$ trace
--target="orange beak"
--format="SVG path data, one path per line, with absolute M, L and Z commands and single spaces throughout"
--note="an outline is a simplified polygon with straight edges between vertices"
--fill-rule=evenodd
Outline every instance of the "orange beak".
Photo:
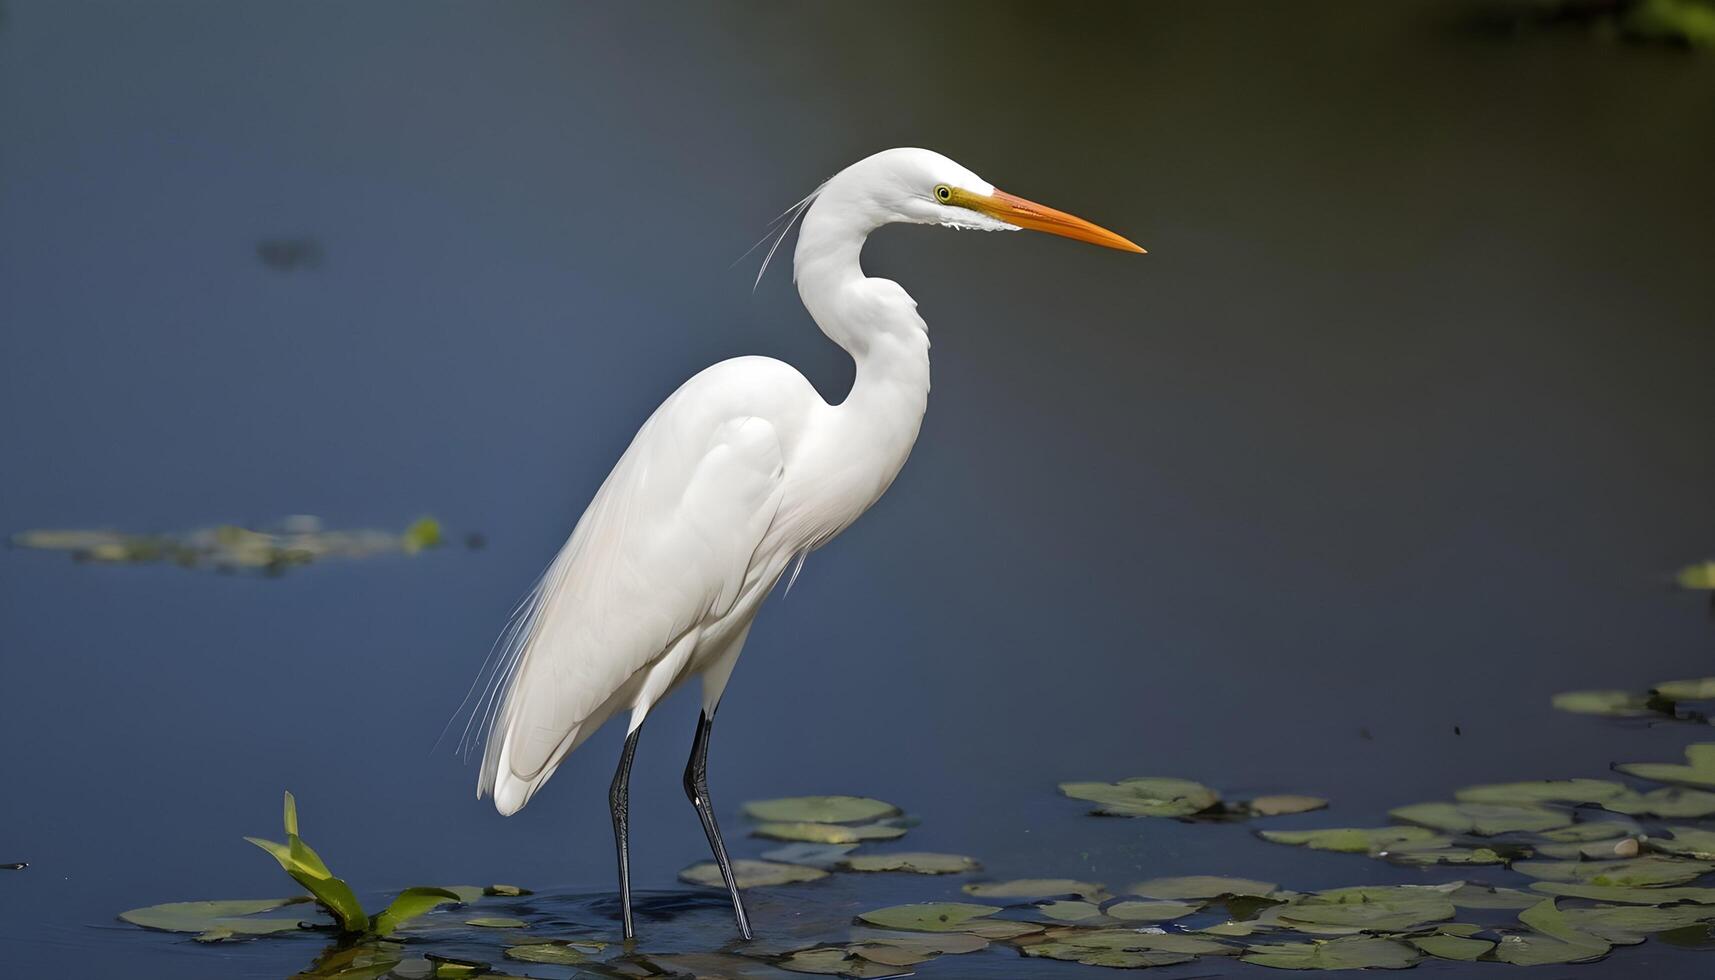
M 1044 232 L 1092 244 L 1124 251 L 1145 254 L 1146 250 L 1120 235 L 1078 217 L 996 189 L 987 197 L 953 188 L 951 198 L 947 203 L 977 211 L 1021 228 Z

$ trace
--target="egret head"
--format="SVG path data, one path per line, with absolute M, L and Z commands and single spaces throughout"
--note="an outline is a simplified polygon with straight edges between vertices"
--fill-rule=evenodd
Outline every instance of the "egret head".
M 1076 216 L 1006 193 L 942 154 L 920 148 L 899 148 L 879 152 L 847 168 L 827 183 L 822 195 L 839 195 L 850 208 L 863 213 L 875 225 L 898 222 L 941 225 L 954 228 L 993 231 L 1037 230 L 1119 250 L 1141 253 L 1145 250 L 1123 237 Z

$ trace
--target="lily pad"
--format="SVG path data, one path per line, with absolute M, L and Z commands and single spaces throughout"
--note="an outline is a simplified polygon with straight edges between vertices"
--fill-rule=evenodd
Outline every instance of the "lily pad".
M 1103 912 L 1100 906 L 1086 901 L 1076 900 L 1059 900 L 1039 903 L 1034 907 L 1048 918 L 1063 922 L 1084 922 L 1103 918 Z
M 505 954 L 507 958 L 524 962 L 553 965 L 575 965 L 587 962 L 589 955 L 575 948 L 570 944 L 554 942 L 519 945 L 506 948 Z
M 144 928 L 171 932 L 200 933 L 227 928 L 230 920 L 310 901 L 306 895 L 286 898 L 245 900 L 199 901 L 166 903 L 121 912 L 119 919 Z M 293 928 L 297 928 L 297 920 L 282 920 Z
M 1715 560 L 1685 567 L 1678 574 L 1676 579 L 1679 587 L 1689 590 L 1715 590 Z
M 1060 784 L 1059 789 L 1066 796 L 1099 804 L 1093 812 L 1112 816 L 1172 818 L 1189 816 L 1211 808 L 1220 802 L 1219 794 L 1206 786 L 1189 780 L 1164 777 L 1133 777 L 1113 783 L 1093 782 L 1069 782 Z
M 974 920 L 985 918 L 1001 911 L 1001 907 L 964 903 L 917 903 L 883 908 L 864 913 L 858 917 L 863 921 L 882 928 L 927 932 L 949 932 L 966 931 L 966 927 Z
M 1641 832 L 1637 824 L 1631 821 L 1611 820 L 1598 820 L 1584 823 L 1577 823 L 1567 827 L 1545 832 L 1541 836 L 1551 841 L 1560 842 L 1592 842 L 1636 835 Z
M 1328 801 L 1322 798 L 1309 796 L 1289 794 L 1263 796 L 1250 800 L 1246 807 L 1253 813 L 1260 816 L 1274 816 L 1310 812 L 1328 807 Z
M 1530 781 L 1472 786 L 1456 791 L 1456 800 L 1464 803 L 1514 805 L 1534 805 L 1553 802 L 1568 803 L 1598 803 L 1624 794 L 1628 788 L 1624 785 L 1613 780 L 1574 779 Z
M 1648 842 L 1649 848 L 1655 851 L 1687 857 L 1703 861 L 1715 861 L 1715 831 L 1692 827 L 1672 826 L 1666 828 L 1671 835 L 1670 839 L 1652 835 Z
M 1672 887 L 1643 887 L 1587 884 L 1568 882 L 1540 881 L 1532 884 L 1532 890 L 1555 896 L 1583 898 L 1596 901 L 1648 905 L 1665 905 L 1679 903 L 1715 905 L 1715 888 L 1690 886 Z
M 879 978 L 899 975 L 899 970 L 893 966 L 875 962 L 858 955 L 844 947 L 823 947 L 794 952 L 779 962 L 780 967 L 794 972 L 843 976 L 861 978 Z M 717 976 L 728 976 L 724 973 Z
M 1201 910 L 1202 904 L 1176 901 L 1140 901 L 1127 899 L 1110 903 L 1101 910 L 1110 918 L 1133 922 L 1160 922 L 1181 918 Z
M 1097 903 L 1110 895 L 1102 884 L 1070 879 L 1046 879 L 1018 879 L 994 882 L 975 882 L 964 885 L 962 891 L 972 896 L 984 898 L 1009 898 L 1038 899 L 1066 895 L 1076 895 Z
M 1494 948 L 1496 943 L 1486 940 L 1439 934 L 1408 938 L 1409 942 L 1423 952 L 1437 958 L 1468 962 L 1477 960 Z
M 1652 689 L 1654 693 L 1665 699 L 1673 701 L 1698 700 L 1715 700 L 1715 676 L 1660 682 Z
M 1258 836 L 1271 842 L 1344 853 L 1375 853 L 1400 844 L 1437 839 L 1434 831 L 1419 827 L 1384 827 L 1380 828 L 1343 828 L 1308 830 L 1259 831 Z
M 749 802 L 744 805 L 746 815 L 761 821 L 785 823 L 854 823 L 872 821 L 897 815 L 902 811 L 892 804 L 873 798 L 838 795 L 781 798 Z
M 1209 899 L 1232 895 L 1266 897 L 1273 893 L 1278 887 L 1272 883 L 1238 878 L 1214 876 L 1183 876 L 1152 879 L 1132 885 L 1128 893 L 1148 898 L 1180 900 L 1189 899 Z
M 1715 815 L 1715 793 L 1675 787 L 1664 787 L 1645 793 L 1629 792 L 1602 802 L 1601 806 L 1606 810 L 1632 816 L 1653 816 L 1666 819 L 1694 819 Z
M 1516 832 L 1538 832 L 1566 826 L 1573 822 L 1570 814 L 1542 807 L 1504 804 L 1431 802 L 1411 805 L 1388 811 L 1391 817 L 1406 822 L 1425 826 L 1448 833 L 1490 836 Z
M 1196 955 L 1157 950 L 1108 950 L 1079 946 L 1058 942 L 1044 942 L 1023 947 L 1021 951 L 1027 956 L 1049 958 L 1080 963 L 1084 965 L 1126 969 L 1176 965 L 1196 960 Z
M 1605 939 L 1577 930 L 1556 907 L 1555 900 L 1551 898 L 1520 913 L 1519 919 L 1534 931 L 1528 934 L 1509 933 L 1503 936 L 1493 953 L 1496 959 L 1517 965 L 1536 965 L 1592 961 L 1606 956 L 1612 947 Z
M 1650 934 L 1715 921 L 1715 908 L 1693 905 L 1681 905 L 1662 908 L 1658 907 L 1631 905 L 1627 906 L 1603 906 L 1562 910 L 1562 914 L 1572 927 L 1615 944 L 1630 944 L 1641 942 Z
M 828 877 L 829 872 L 821 868 L 749 859 L 736 859 L 730 862 L 736 884 L 740 889 L 776 886 L 817 880 Z M 679 872 L 679 879 L 691 884 L 723 888 L 725 884 L 718 865 L 711 861 L 693 865 Z
M 1092 929 L 1058 928 L 1046 934 L 1047 942 L 1088 949 L 1100 949 L 1116 951 L 1142 951 L 1146 950 L 1193 955 L 1233 955 L 1239 952 L 1238 947 L 1213 940 L 1181 933 L 1127 929 Z
M 1646 694 L 1621 690 L 1585 690 L 1557 693 L 1552 698 L 1552 706 L 1565 712 L 1611 717 L 1642 717 L 1660 713 L 1665 706 L 1658 700 Z
M 988 946 L 988 941 L 978 936 L 962 933 L 917 933 L 888 931 L 860 927 L 852 931 L 853 945 L 847 946 L 848 950 L 874 962 L 895 966 L 906 966 L 925 961 L 940 955 L 958 955 L 978 951 Z
M 1615 768 L 1619 771 L 1645 779 L 1704 788 L 1715 788 L 1715 743 L 1698 743 L 1685 747 L 1686 764 L 1638 763 L 1619 764 Z
M 1692 881 L 1715 868 L 1715 864 L 1690 860 L 1659 857 L 1641 857 L 1608 861 L 1520 861 L 1513 865 L 1514 870 L 1541 880 L 1619 887 L 1650 887 L 1679 885 Z
M 1507 863 L 1507 858 L 1492 848 L 1484 847 L 1469 847 L 1456 845 L 1448 837 L 1435 837 L 1428 840 L 1402 842 L 1374 854 L 1395 863 L 1417 866 L 1450 865 L 1493 865 Z
M 1540 903 L 1541 897 L 1532 893 L 1508 888 L 1501 888 L 1460 882 L 1459 887 L 1449 892 L 1448 897 L 1458 908 L 1523 910 Z
M 483 928 L 522 929 L 528 927 L 528 923 L 519 919 L 507 917 L 480 917 L 466 920 L 465 925 Z
M 905 835 L 906 829 L 883 824 L 872 824 L 853 826 L 812 822 L 772 822 L 760 824 L 751 831 L 753 836 L 784 841 L 795 841 L 828 844 L 841 844 L 896 839 Z
M 1283 969 L 1400 969 L 1413 966 L 1422 955 L 1413 947 L 1387 939 L 1368 937 L 1349 937 L 1305 943 L 1268 944 L 1249 947 L 1241 959 L 1245 963 Z
M 979 869 L 979 864 L 972 858 L 960 855 L 923 852 L 901 852 L 881 855 L 857 855 L 844 859 L 842 866 L 852 871 L 867 872 L 903 872 L 931 875 L 963 873 Z
M 1409 930 L 1435 922 L 1453 919 L 1456 913 L 1453 903 L 1443 894 L 1428 889 L 1416 894 L 1401 892 L 1373 898 L 1363 893 L 1348 900 L 1337 898 L 1331 901 L 1327 895 L 1312 896 L 1300 902 L 1275 909 L 1279 919 L 1300 926 L 1317 926 L 1356 929 L 1371 932 L 1393 932 Z

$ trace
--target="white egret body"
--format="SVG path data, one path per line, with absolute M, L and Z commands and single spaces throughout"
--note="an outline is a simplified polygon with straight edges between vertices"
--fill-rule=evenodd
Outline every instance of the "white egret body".
M 515 813 L 542 787 L 565 757 L 616 712 L 629 711 L 628 741 L 610 795 L 619 850 L 625 933 L 632 936 L 626 835 L 628 774 L 640 727 L 655 704 L 693 676 L 702 680 L 702 716 L 685 780 L 728 884 L 742 934 L 750 933 L 708 800 L 704 771 L 709 727 L 755 614 L 788 566 L 843 531 L 880 498 L 899 473 L 918 435 L 930 388 L 929 337 L 912 298 L 894 281 L 865 277 L 858 260 L 868 234 L 885 223 L 908 222 L 987 230 L 1034 228 L 1133 252 L 1143 249 L 1085 221 L 1005 194 L 957 163 L 929 150 L 894 148 L 841 170 L 807 200 L 793 263 L 800 296 L 819 328 L 857 362 L 854 383 L 845 401 L 830 405 L 794 367 L 767 357 L 740 357 L 711 366 L 682 385 L 644 424 L 503 636 L 494 676 L 486 689 L 491 712 L 477 795 L 491 793 L 501 814 Z

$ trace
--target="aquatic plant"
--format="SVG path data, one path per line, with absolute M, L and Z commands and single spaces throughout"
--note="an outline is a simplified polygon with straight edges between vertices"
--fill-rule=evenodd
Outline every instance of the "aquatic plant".
M 185 567 L 207 567 L 225 571 L 259 571 L 270 575 L 329 558 L 364 558 L 387 554 L 413 555 L 443 543 L 441 524 L 431 516 L 420 517 L 402 532 L 324 529 L 316 517 L 300 516 L 286 519 L 276 526 L 259 529 L 228 524 L 169 534 L 136 534 L 104 529 L 41 529 L 19 532 L 9 539 L 13 547 L 67 552 L 78 561 L 101 563 L 169 563 Z

